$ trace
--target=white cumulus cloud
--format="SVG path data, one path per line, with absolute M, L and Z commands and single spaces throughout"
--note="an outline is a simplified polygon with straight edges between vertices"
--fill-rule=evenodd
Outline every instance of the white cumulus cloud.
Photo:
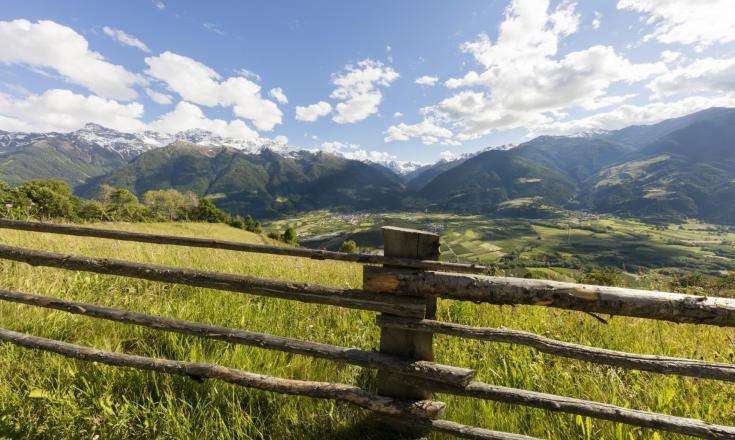
M 71 28 L 46 20 L 41 20 L 35 23 L 22 19 L 0 22 L 0 63 L 25 65 L 35 69 L 50 69 L 62 76 L 67 82 L 81 86 L 102 97 L 128 101 L 138 96 L 133 86 L 143 82 L 139 75 L 130 72 L 122 66 L 110 63 L 100 54 L 91 50 L 86 39 Z
M 216 106 L 231 107 L 234 114 L 239 117 L 251 121 L 257 129 L 267 131 L 271 130 L 282 121 L 282 113 L 275 103 L 262 97 L 260 93 L 261 87 L 257 84 L 243 77 L 232 77 L 224 79 L 213 69 L 191 58 L 167 51 L 157 56 L 144 58 L 149 67 L 146 73 L 152 77 L 164 82 L 170 90 L 177 93 L 186 101 L 197 104 L 212 107 Z
M 396 156 L 390 154 L 386 152 L 362 149 L 359 144 L 341 142 L 339 141 L 331 141 L 327 142 L 323 142 L 320 146 L 321 151 L 339 156 L 347 159 L 368 162 L 384 163 L 396 160 Z
M 669 50 L 665 50 L 661 52 L 661 59 L 664 63 L 669 64 L 674 62 L 679 59 L 682 56 L 681 52 L 673 51 Z
M 147 95 L 155 102 L 162 105 L 167 105 L 172 104 L 173 100 L 172 96 L 167 94 L 156 91 L 150 88 L 145 89 Z
M 551 122 L 551 116 L 570 108 L 596 109 L 624 101 L 631 96 L 609 96 L 608 90 L 612 84 L 619 82 L 631 83 L 644 80 L 667 69 L 662 62 L 637 64 L 631 62 L 619 54 L 610 46 L 597 45 L 568 53 L 561 58 L 556 57 L 560 40 L 578 30 L 579 20 L 574 3 L 563 2 L 554 9 L 549 9 L 549 0 L 514 0 L 506 10 L 505 20 L 501 23 L 497 41 L 493 43 L 488 35 L 482 34 L 474 41 L 464 43 L 460 49 L 472 55 L 485 70 L 468 72 L 464 77 L 448 79 L 445 83 L 447 87 L 465 89 L 433 106 L 424 109 L 425 114 L 431 115 L 439 122 L 450 124 L 458 130 L 458 140 L 473 139 L 487 134 L 493 130 L 533 126 Z
M 594 14 L 594 18 L 592 21 L 592 28 L 596 30 L 600 28 L 602 15 L 599 11 L 595 11 Z
M 116 29 L 106 26 L 103 27 L 103 32 L 114 40 L 124 45 L 136 48 L 146 53 L 150 53 L 151 51 L 142 41 L 137 38 L 132 36 L 121 30 Z
M 727 43 L 735 41 L 735 21 L 733 17 L 735 5 L 732 0 L 620 0 L 617 5 L 617 9 L 636 11 L 650 16 L 646 23 L 653 26 L 654 30 L 644 37 L 644 41 L 655 39 L 663 43 L 676 43 L 706 47 L 715 43 Z
M 420 138 L 424 144 L 429 145 L 438 143 L 449 144 L 453 144 L 452 138 L 453 134 L 449 129 L 437 125 L 433 122 L 425 119 L 421 122 L 416 124 L 408 124 L 402 123 L 390 126 L 386 132 L 387 136 L 384 139 L 385 142 L 400 141 L 407 141 L 413 138 Z
M 288 102 L 288 98 L 280 87 L 276 87 L 278 88 L 272 88 L 269 92 L 269 96 L 273 98 L 278 102 L 282 104 L 287 104 Z
M 449 150 L 445 150 L 440 153 L 441 160 L 442 159 L 446 161 L 453 161 L 459 158 L 459 156 Z
M 569 121 L 553 121 L 547 124 L 539 125 L 532 130 L 531 136 L 546 134 L 553 135 L 566 135 L 585 131 L 621 129 L 631 125 L 650 124 L 656 123 L 666 119 L 679 117 L 715 106 L 726 107 L 735 107 L 735 93 L 712 98 L 699 96 L 689 97 L 673 102 L 655 102 L 644 105 L 623 105 L 609 111 L 600 113 L 587 117 Z
M 328 114 L 332 111 L 332 106 L 328 102 L 322 101 L 317 102 L 308 106 L 296 106 L 295 110 L 296 114 L 295 119 L 301 121 L 312 122 Z
M 337 141 L 331 141 L 327 142 L 322 142 L 321 146 L 322 151 L 333 153 L 331 152 L 336 152 L 347 149 L 354 150 L 361 148 L 359 144 L 345 143 Z
M 670 71 L 657 77 L 649 83 L 648 87 L 652 90 L 657 97 L 681 93 L 716 92 L 735 92 L 735 57 L 722 59 L 708 58 L 699 59 L 687 65 Z
M 93 95 L 86 96 L 63 89 L 50 89 L 39 95 L 30 95 L 20 99 L 0 93 L 0 129 L 9 131 L 46 132 L 50 131 L 67 132 L 76 130 L 91 122 L 122 131 L 131 132 L 145 129 L 145 124 L 139 119 L 143 116 L 144 107 L 138 103 L 123 103 Z
M 439 78 L 436 76 L 430 76 L 426 75 L 424 76 L 418 77 L 415 81 L 416 84 L 426 86 L 433 86 L 438 82 Z
M 209 131 L 221 136 L 248 140 L 258 138 L 258 133 L 250 128 L 241 120 L 237 119 L 229 121 L 218 119 L 209 119 L 199 107 L 189 102 L 182 101 L 177 104 L 174 110 L 163 115 L 148 125 L 151 129 L 167 133 L 175 133 L 186 130 L 196 128 Z
M 365 59 L 354 65 L 347 65 L 344 73 L 333 75 L 332 83 L 337 87 L 330 95 L 331 99 L 341 100 L 335 107 L 334 121 L 341 124 L 352 123 L 365 119 L 371 115 L 377 113 L 379 106 L 382 101 L 382 93 L 378 86 L 387 87 L 400 76 L 396 71 L 380 62 L 369 59 Z

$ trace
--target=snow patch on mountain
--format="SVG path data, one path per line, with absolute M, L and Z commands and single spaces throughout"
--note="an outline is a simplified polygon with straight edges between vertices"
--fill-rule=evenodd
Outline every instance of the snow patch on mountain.
M 255 154 L 263 150 L 268 149 L 283 155 L 289 155 L 295 149 L 280 141 L 264 138 L 253 140 L 246 140 L 222 137 L 205 130 L 192 129 L 173 134 L 163 133 L 149 130 L 136 133 L 128 133 L 110 129 L 94 123 L 89 123 L 77 131 L 66 133 L 51 132 L 47 133 L 17 133 L 0 131 L 0 152 L 12 150 L 37 141 L 46 140 L 55 140 L 66 141 L 74 144 L 93 145 L 115 153 L 126 159 L 131 159 L 148 150 L 165 146 L 178 141 L 183 141 L 204 146 L 229 147 Z

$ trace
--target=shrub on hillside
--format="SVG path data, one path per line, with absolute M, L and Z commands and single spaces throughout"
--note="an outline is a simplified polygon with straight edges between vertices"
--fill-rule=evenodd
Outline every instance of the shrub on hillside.
M 193 219 L 195 220 L 212 223 L 224 223 L 228 218 L 227 214 L 216 207 L 212 201 L 206 198 L 199 198 L 198 205 L 194 211 Z
M 166 190 L 152 190 L 145 193 L 143 197 L 144 203 L 153 213 L 169 221 L 182 220 L 188 220 L 192 216 L 192 212 L 198 207 L 198 200 L 195 194 L 191 192 L 182 193 L 174 189 Z
M 340 252 L 353 253 L 359 253 L 360 250 L 357 244 L 354 240 L 344 240 L 340 246 L 339 250 Z
M 585 284 L 601 285 L 606 286 L 619 286 L 623 283 L 622 276 L 622 271 L 619 269 L 611 267 L 605 268 L 596 268 L 584 273 L 580 278 L 578 282 Z
M 58 180 L 32 180 L 23 183 L 18 189 L 22 200 L 23 196 L 30 202 L 27 212 L 33 216 L 42 219 L 49 219 L 58 218 L 72 220 L 77 219 L 76 206 L 79 200 L 71 195 L 71 190 L 65 182 Z
M 30 180 L 17 187 L 11 187 L 0 180 L 0 217 L 5 218 L 52 220 L 83 221 L 95 222 L 100 221 L 142 222 L 159 221 L 183 221 L 190 220 L 214 223 L 223 223 L 255 233 L 262 233 L 262 225 L 249 215 L 232 217 L 215 206 L 213 202 L 206 198 L 199 198 L 192 192 L 182 193 L 173 189 L 148 191 L 143 195 L 144 204 L 140 203 L 137 196 L 126 188 L 117 188 L 104 184 L 99 186 L 94 200 L 86 200 L 73 195 L 70 187 L 65 182 L 58 180 Z M 295 244 L 295 231 L 286 231 L 279 239 Z

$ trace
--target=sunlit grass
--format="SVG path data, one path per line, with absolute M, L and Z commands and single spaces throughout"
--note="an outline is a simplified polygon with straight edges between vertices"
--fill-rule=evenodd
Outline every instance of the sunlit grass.
M 368 413 L 339 403 L 260 392 L 209 380 L 202 384 L 187 378 L 89 363 L 0 343 L 0 435 L 12 438 L 195 438 L 199 439 L 332 438 L 384 438 L 367 419 Z M 41 294 L 153 314 L 371 350 L 377 349 L 379 333 L 373 313 L 124 278 L 36 267 L 0 260 L 0 288 Z M 546 355 L 522 347 L 437 336 L 435 344 L 438 362 L 478 369 L 479 381 L 594 400 L 630 407 L 700 418 L 721 424 L 735 424 L 734 386 L 728 383 L 620 370 Z M 148 356 L 217 363 L 249 371 L 291 378 L 351 383 L 373 390 L 375 386 L 375 372 L 327 361 L 152 330 L 9 303 L 0 303 L 0 327 L 104 349 Z M 613 318 L 607 326 L 584 314 L 531 307 L 505 307 L 441 301 L 439 315 L 442 320 L 480 326 L 501 326 L 532 331 L 554 338 L 620 350 L 733 362 L 735 331 L 702 326 L 678 325 L 639 319 Z M 0 230 L 0 243 L 65 253 L 106 257 L 348 287 L 361 287 L 361 266 L 354 264 L 213 250 Z M 654 431 L 521 407 L 441 395 L 449 404 L 447 418 L 463 423 L 555 439 L 570 438 L 653 439 Z M 101 225 L 128 230 L 265 243 L 262 237 L 221 225 L 187 224 Z M 656 278 L 638 280 L 644 287 L 658 288 Z M 682 438 L 664 433 L 663 438 Z

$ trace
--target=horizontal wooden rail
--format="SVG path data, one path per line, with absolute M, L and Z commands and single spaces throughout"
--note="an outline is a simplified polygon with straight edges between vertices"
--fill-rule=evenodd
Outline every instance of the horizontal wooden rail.
M 348 253 L 292 247 L 287 247 L 255 244 L 208 239 L 172 236 L 131 232 L 76 226 L 5 219 L 0 219 L 0 228 L 69 235 L 113 239 L 127 241 L 195 247 L 214 248 L 219 249 L 300 257 L 322 260 L 326 259 L 369 264 L 384 264 L 421 269 L 484 274 L 488 272 L 488 268 L 481 265 L 444 262 L 431 260 L 420 260 L 359 253 Z
M 153 358 L 100 350 L 88 347 L 30 335 L 0 328 L 0 340 L 28 348 L 52 352 L 68 357 L 111 365 L 196 377 L 217 379 L 242 386 L 280 393 L 343 401 L 373 411 L 390 415 L 395 415 L 434 419 L 441 416 L 445 408 L 445 403 L 431 400 L 409 402 L 372 394 L 352 385 L 334 383 L 286 379 L 247 372 L 214 364 Z
M 735 427 L 712 424 L 699 420 L 625 408 L 613 405 L 550 394 L 492 385 L 480 382 L 473 382 L 465 387 L 457 387 L 406 376 L 408 382 L 427 387 L 439 393 L 465 396 L 506 403 L 533 407 L 558 412 L 569 413 L 671 432 L 709 439 L 735 439 Z
M 364 271 L 364 289 L 395 294 L 416 295 L 433 295 L 443 298 L 493 304 L 527 304 L 590 312 L 663 320 L 680 323 L 692 323 L 731 327 L 735 326 L 735 299 L 689 295 L 685 294 L 590 285 L 520 278 L 485 276 L 428 271 L 424 272 L 365 266 Z
M 403 298 L 392 295 L 364 291 L 357 289 L 343 289 L 300 282 L 291 282 L 214 272 L 138 263 L 109 259 L 101 259 L 60 254 L 36 250 L 0 245 L 0 258 L 23 262 L 37 266 L 44 266 L 112 275 L 131 277 L 155 281 L 164 282 L 265 296 L 358 309 L 382 312 L 403 316 L 424 317 L 425 301 L 421 298 Z
M 525 345 L 546 353 L 596 363 L 631 369 L 684 376 L 731 381 L 735 381 L 735 364 L 700 361 L 683 358 L 630 353 L 599 348 L 559 341 L 529 332 L 500 328 L 483 328 L 437 321 L 395 317 L 382 315 L 377 318 L 377 323 L 382 327 L 392 328 L 448 335 L 479 340 Z
M 4 290 L 0 290 L 0 300 L 59 310 L 70 313 L 123 323 L 133 324 L 146 327 L 245 345 L 327 359 L 365 367 L 421 377 L 462 386 L 467 385 L 474 376 L 474 370 L 438 364 L 426 361 L 409 361 L 388 355 L 356 349 L 283 337 L 200 323 L 155 316 L 113 308 L 43 296 Z
M 446 420 L 438 419 L 433 420 L 412 418 L 404 418 L 393 416 L 380 415 L 384 419 L 396 425 L 402 425 L 410 429 L 421 428 L 449 434 L 462 438 L 481 440 L 540 440 L 539 438 L 518 434 L 485 429 L 477 427 L 469 426 Z

